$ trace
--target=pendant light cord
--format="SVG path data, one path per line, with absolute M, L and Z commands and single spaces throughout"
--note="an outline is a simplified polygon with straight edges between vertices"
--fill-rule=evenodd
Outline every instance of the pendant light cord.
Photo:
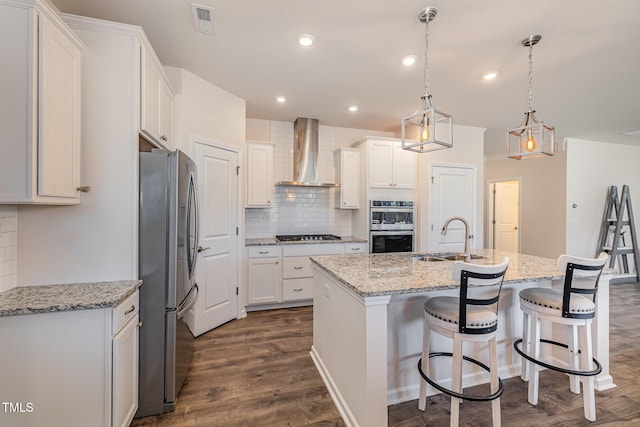
M 429 79 L 429 48 L 428 50 L 429 42 L 429 18 L 427 17 L 425 25 L 425 82 L 424 86 L 425 96 L 429 96 L 430 92 Z
M 532 56 L 533 48 L 533 44 L 529 44 L 529 86 L 528 103 L 528 107 L 529 111 L 533 111 L 532 108 L 532 91 L 533 69 L 533 63 Z

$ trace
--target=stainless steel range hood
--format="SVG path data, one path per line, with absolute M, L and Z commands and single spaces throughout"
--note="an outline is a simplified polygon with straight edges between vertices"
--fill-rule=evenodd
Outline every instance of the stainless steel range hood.
M 338 184 L 318 182 L 318 137 L 319 123 L 318 119 L 301 118 L 297 118 L 294 123 L 294 161 L 293 181 L 281 181 L 275 184 L 281 186 L 327 187 L 338 187 Z

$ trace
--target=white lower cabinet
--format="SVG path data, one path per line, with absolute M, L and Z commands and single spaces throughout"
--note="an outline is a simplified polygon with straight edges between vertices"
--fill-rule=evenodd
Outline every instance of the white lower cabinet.
M 357 254 L 368 253 L 368 243 L 364 242 L 357 242 L 355 243 L 345 243 L 345 254 Z
M 281 251 L 279 246 L 257 246 L 248 248 L 248 266 L 247 270 L 248 288 L 248 305 L 254 304 L 277 303 L 282 301 L 282 274 Z
M 137 291 L 116 307 L 9 316 L 0 317 L 0 341 L 3 347 L 0 368 L 0 396 L 8 409 L 0 411 L 0 424 L 14 427 L 29 426 L 95 426 L 114 427 L 129 426 L 137 408 L 138 390 L 138 293 Z
M 247 277 L 248 291 L 247 304 L 255 309 L 268 308 L 277 308 L 279 304 L 282 306 L 309 305 L 313 298 L 313 271 L 310 256 L 333 255 L 368 253 L 368 244 L 364 242 L 352 242 L 350 243 L 308 244 L 253 246 L 248 247 Z
M 112 370 L 112 427 L 125 427 L 129 426 L 138 408 L 138 395 L 139 335 L 138 292 L 137 292 L 114 309 L 113 328 L 112 355 L 113 359 Z

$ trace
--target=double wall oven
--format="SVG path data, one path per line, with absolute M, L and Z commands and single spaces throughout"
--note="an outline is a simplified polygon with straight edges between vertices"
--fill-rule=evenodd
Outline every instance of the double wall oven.
M 413 201 L 390 201 L 372 200 L 370 203 L 370 231 L 369 235 L 370 249 L 370 253 L 405 252 L 409 252 L 413 251 L 414 232 L 414 205 Z

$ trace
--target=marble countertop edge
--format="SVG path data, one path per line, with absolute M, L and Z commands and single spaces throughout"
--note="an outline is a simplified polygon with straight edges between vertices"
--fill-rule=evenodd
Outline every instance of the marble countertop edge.
M 0 293 L 0 317 L 8 316 L 59 312 L 92 309 L 99 309 L 115 307 L 138 289 L 142 284 L 142 280 L 121 280 L 115 281 L 46 285 L 19 286 Z
M 452 275 L 453 261 L 429 262 L 415 261 L 416 253 L 397 253 L 395 254 L 358 254 L 342 257 L 327 255 L 310 257 L 313 264 L 345 287 L 361 297 L 372 297 L 430 292 L 458 288 L 459 284 L 454 281 Z M 510 265 L 503 283 L 505 286 L 544 281 L 558 280 L 564 278 L 564 273 L 557 270 L 555 259 L 546 258 L 518 253 L 513 253 L 487 249 L 472 251 L 481 257 L 471 263 L 484 264 L 494 264 L 500 262 L 506 256 L 510 256 Z M 612 274 L 608 269 L 602 274 Z

